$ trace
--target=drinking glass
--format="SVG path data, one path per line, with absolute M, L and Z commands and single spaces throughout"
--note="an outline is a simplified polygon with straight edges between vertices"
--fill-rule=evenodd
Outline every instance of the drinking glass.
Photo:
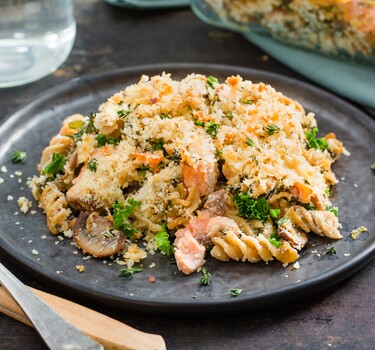
M 7 87 L 20 85 L 40 79 L 57 69 L 67 58 L 73 46 L 76 33 L 76 26 L 73 9 L 73 0 L 0 0 L 0 87 Z

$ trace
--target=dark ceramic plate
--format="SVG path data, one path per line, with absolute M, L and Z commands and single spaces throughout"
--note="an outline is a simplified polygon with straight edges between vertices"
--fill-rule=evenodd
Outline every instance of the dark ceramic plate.
M 144 311 L 218 312 L 260 307 L 289 302 L 316 293 L 341 281 L 354 273 L 371 260 L 375 250 L 375 238 L 374 201 L 375 177 L 369 165 L 374 161 L 375 139 L 375 121 L 359 110 L 337 97 L 310 85 L 278 75 L 255 70 L 237 67 L 196 64 L 166 64 L 162 65 L 128 68 L 73 80 L 49 90 L 12 114 L 0 128 L 0 165 L 5 165 L 9 172 L 0 174 L 5 181 L 0 187 L 0 247 L 37 278 L 73 294 L 86 296 L 99 302 Z M 54 134 L 59 130 L 62 119 L 69 114 L 95 111 L 98 105 L 115 92 L 132 83 L 137 82 L 142 74 L 153 75 L 164 71 L 172 73 L 174 78 L 179 79 L 192 72 L 215 76 L 223 81 L 228 75 L 238 74 L 255 82 L 267 82 L 289 96 L 299 101 L 307 110 L 316 113 L 321 135 L 333 130 L 353 155 L 349 157 L 342 156 L 334 166 L 334 170 L 341 181 L 332 191 L 334 204 L 340 207 L 339 217 L 342 227 L 343 240 L 335 241 L 310 235 L 308 246 L 301 252 L 300 269 L 294 271 L 291 266 L 284 268 L 278 262 L 253 264 L 236 262 L 223 263 L 209 258 L 206 268 L 212 273 L 212 283 L 206 287 L 199 286 L 200 274 L 183 276 L 172 262 L 163 255 L 157 254 L 148 258 L 143 272 L 136 274 L 132 280 L 118 277 L 118 265 L 94 259 L 83 261 L 81 253 L 74 254 L 75 249 L 67 239 L 60 241 L 47 230 L 44 216 L 33 200 L 33 208 L 37 210 L 37 214 L 13 215 L 19 210 L 16 201 L 19 196 L 33 197 L 25 184 L 26 178 L 35 174 L 42 150 Z M 11 153 L 14 148 L 27 151 L 27 160 L 25 164 L 11 164 Z M 369 232 L 364 232 L 356 241 L 349 237 L 351 230 L 361 225 L 366 226 Z M 328 244 L 334 245 L 338 254 L 331 256 L 326 254 Z M 234 288 L 244 289 L 238 297 L 232 297 L 229 291 Z M 78 273 L 75 266 L 83 264 L 86 269 L 84 273 Z M 9 177 L 16 171 L 22 171 L 22 176 Z M 147 280 L 153 275 L 157 281 L 152 284 Z M 15 199 L 8 202 L 7 195 L 12 195 Z M 39 255 L 31 254 L 34 248 Z M 156 267 L 148 268 L 155 261 Z M 22 177 L 22 184 L 17 182 Z

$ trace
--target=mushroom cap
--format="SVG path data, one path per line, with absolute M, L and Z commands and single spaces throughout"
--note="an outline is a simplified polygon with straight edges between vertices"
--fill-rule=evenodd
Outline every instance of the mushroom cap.
M 87 212 L 81 212 L 74 226 L 74 238 L 77 245 L 81 249 L 96 258 L 108 257 L 118 252 L 123 247 L 125 240 L 125 236 L 123 232 L 113 228 L 113 223 L 109 220 L 101 216 L 96 212 Z

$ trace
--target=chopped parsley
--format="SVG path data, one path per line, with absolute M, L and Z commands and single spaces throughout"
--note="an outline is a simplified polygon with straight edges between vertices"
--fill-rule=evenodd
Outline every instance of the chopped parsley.
M 314 204 L 308 203 L 302 203 L 302 205 L 306 210 L 310 210 L 314 211 L 317 210 L 316 206 L 312 205 Z
M 243 289 L 239 289 L 235 288 L 236 289 L 232 289 L 230 290 L 231 296 L 236 297 L 242 293 Z
M 105 146 L 107 143 L 113 145 L 118 145 L 120 141 L 120 138 L 116 138 L 110 137 L 107 138 L 104 134 L 100 134 L 95 137 L 98 143 L 98 146 L 101 147 Z
M 154 237 L 154 241 L 155 241 L 159 249 L 165 253 L 168 257 L 172 256 L 174 252 L 174 248 L 169 239 L 170 236 L 169 236 L 166 225 L 164 224 L 163 223 L 162 227 Z
M 121 110 L 117 111 L 117 113 L 120 118 L 124 118 L 128 116 L 131 112 L 130 110 Z
M 27 153 L 19 150 L 15 149 L 12 154 L 12 161 L 15 163 L 21 162 L 25 162 L 27 157 Z
M 108 137 L 107 139 L 107 143 L 113 145 L 118 145 L 120 141 L 120 139 L 118 138 Z
M 58 155 L 58 153 L 53 153 L 51 162 L 47 165 L 46 165 L 42 171 L 42 175 L 49 175 L 49 178 L 53 180 L 58 172 L 62 170 L 66 162 L 66 159 L 64 155 Z
M 93 158 L 88 162 L 87 167 L 88 169 L 93 172 L 96 172 L 97 170 L 98 163 L 96 158 Z
M 216 158 L 220 158 L 222 154 L 222 151 L 218 149 L 216 149 L 215 152 L 215 156 Z
M 133 274 L 136 273 L 143 271 L 143 269 L 139 267 L 135 266 L 131 267 L 133 268 L 123 268 L 119 270 L 119 277 L 128 277 L 129 280 L 133 278 Z
M 325 150 L 330 150 L 330 146 L 329 145 L 325 140 L 321 138 L 317 138 L 316 135 L 318 131 L 318 128 L 314 127 L 310 132 L 305 132 L 306 139 L 307 149 L 316 148 L 314 149 Z
M 211 122 L 207 128 L 206 131 L 212 138 L 216 138 L 220 127 L 220 124 L 218 123 Z
M 202 285 L 206 286 L 210 284 L 212 277 L 210 273 L 207 270 L 205 266 L 204 265 L 201 269 L 203 276 L 200 280 L 200 285 Z
M 333 213 L 337 218 L 339 211 L 338 207 L 332 207 L 326 206 L 326 210 Z
M 250 146 L 248 147 L 253 147 L 254 146 L 254 142 L 248 137 L 246 137 L 246 142 L 245 140 L 246 145 Z
M 164 152 L 164 143 L 163 139 L 159 139 L 153 140 L 149 139 L 148 141 L 150 144 L 153 150 L 156 151 L 160 150 Z
M 330 189 L 327 187 L 325 190 L 326 195 L 329 197 L 330 195 Z
M 141 203 L 133 199 L 128 200 L 129 205 L 125 205 L 123 202 L 118 202 L 112 205 L 113 210 L 114 228 L 119 229 L 123 232 L 128 239 L 132 239 L 137 231 L 130 224 L 128 220 L 130 216 L 134 211 Z
M 212 89 L 216 88 L 214 87 L 214 83 L 218 83 L 217 84 L 219 83 L 218 79 L 212 76 L 209 76 L 207 79 L 207 86 L 211 88 Z
M 266 199 L 262 196 L 255 199 L 250 197 L 248 193 L 241 193 L 234 196 L 234 203 L 238 210 L 238 215 L 245 218 L 250 220 L 253 219 L 257 219 L 263 222 L 267 220 L 270 216 L 270 208 L 268 203 Z
M 100 147 L 106 146 L 105 145 L 107 141 L 106 136 L 103 134 L 99 134 L 94 138 L 97 140 L 99 148 Z
M 194 124 L 198 126 L 204 127 L 205 125 L 205 123 L 196 119 L 194 119 Z
M 161 119 L 172 119 L 172 116 L 169 114 L 165 113 L 161 113 L 160 116 Z
M 271 217 L 276 219 L 279 215 L 280 213 L 280 209 L 270 209 L 270 215 Z
M 140 167 L 136 169 L 138 172 L 144 176 L 148 170 L 149 172 L 150 170 L 150 166 L 146 165 L 141 165 Z
M 234 117 L 232 112 L 226 112 L 228 113 L 224 113 L 224 117 L 230 120 L 231 121 Z
M 327 250 L 326 254 L 329 255 L 336 255 L 337 251 L 336 253 L 336 250 L 334 246 L 332 246 L 325 249 Z
M 273 124 L 269 124 L 269 125 L 265 127 L 266 133 L 269 136 L 280 132 L 280 128 L 277 126 Z
M 278 248 L 281 246 L 282 242 L 281 242 L 279 237 L 278 237 L 277 233 L 273 233 L 269 239 L 268 237 L 269 242 L 274 246 Z
M 242 98 L 239 102 L 243 104 L 252 105 L 254 102 L 254 100 Z

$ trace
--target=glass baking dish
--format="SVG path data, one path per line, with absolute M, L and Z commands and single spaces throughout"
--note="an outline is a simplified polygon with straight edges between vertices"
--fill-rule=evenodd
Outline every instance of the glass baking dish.
M 375 0 L 369 0 L 226 0 L 192 0 L 191 5 L 195 14 L 205 22 L 229 29 L 244 33 L 251 31 L 259 34 L 266 34 L 292 45 L 337 57 L 354 60 L 367 63 L 375 66 Z

